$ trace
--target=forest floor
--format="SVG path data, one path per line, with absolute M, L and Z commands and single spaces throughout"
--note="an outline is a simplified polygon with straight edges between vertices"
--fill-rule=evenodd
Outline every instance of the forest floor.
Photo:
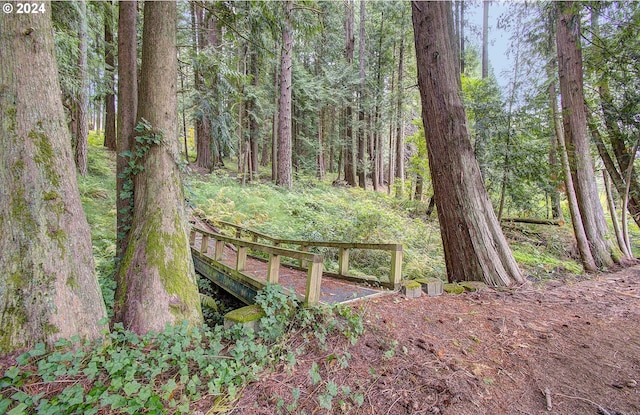
M 640 265 L 618 271 L 585 278 L 568 277 L 528 284 L 512 290 L 497 291 L 492 289 L 455 295 L 406 299 L 398 293 L 351 304 L 364 320 L 365 332 L 354 346 L 338 333 L 327 340 L 327 349 L 311 349 L 298 356 L 293 368 L 284 365 L 249 385 L 229 414 L 365 414 L 380 415 L 419 414 L 640 414 Z M 289 347 L 295 348 L 305 341 L 294 336 Z

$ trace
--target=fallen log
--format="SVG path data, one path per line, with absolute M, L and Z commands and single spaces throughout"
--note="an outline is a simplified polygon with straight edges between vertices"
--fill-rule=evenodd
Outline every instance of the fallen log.
M 560 219 L 547 219 L 525 218 L 503 218 L 500 222 L 524 223 L 533 224 L 545 225 L 562 226 L 565 224 L 565 221 Z

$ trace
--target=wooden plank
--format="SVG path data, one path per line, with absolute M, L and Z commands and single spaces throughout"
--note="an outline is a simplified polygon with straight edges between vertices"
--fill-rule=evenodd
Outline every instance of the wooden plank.
M 339 251 L 339 261 L 338 274 L 341 275 L 346 275 L 348 274 L 349 262 L 349 249 L 345 247 L 346 248 L 340 248 Z
M 322 260 L 312 262 L 309 266 L 307 280 L 305 298 L 305 306 L 314 306 L 319 304 L 321 282 L 322 280 L 322 267 L 323 269 Z
M 238 247 L 237 251 L 236 270 L 241 272 L 245 270 L 246 269 L 247 257 L 247 253 L 248 249 L 247 247 L 241 246 L 242 247 Z
M 214 259 L 217 261 L 221 261 L 223 258 L 225 242 L 221 240 L 216 240 L 215 243 L 215 248 Z
M 202 236 L 200 252 L 204 254 L 206 254 L 208 251 L 208 243 L 209 239 L 208 235 L 203 234 Z
M 271 254 L 269 260 L 268 268 L 267 281 L 272 284 L 277 284 L 279 280 L 280 258 L 280 256 L 278 255 Z
M 304 269 L 306 269 L 308 266 L 308 261 L 303 259 L 300 259 L 300 267 Z M 299 250 L 302 252 L 307 252 L 309 251 L 309 247 L 305 245 L 302 245 Z
M 402 262 L 403 256 L 402 245 L 398 244 L 395 251 L 392 251 L 391 258 L 391 269 L 389 279 L 394 289 L 399 289 L 402 276 Z

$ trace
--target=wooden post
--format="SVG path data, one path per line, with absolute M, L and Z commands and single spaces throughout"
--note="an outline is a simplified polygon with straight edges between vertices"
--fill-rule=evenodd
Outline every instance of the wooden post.
M 271 254 L 269 260 L 268 270 L 267 281 L 272 284 L 277 284 L 279 279 L 280 260 L 280 256 L 278 255 Z
M 239 246 L 237 249 L 237 255 L 236 270 L 239 271 L 244 271 L 246 267 L 247 255 L 248 248 L 243 246 Z
M 393 285 L 394 289 L 399 289 L 402 276 L 402 261 L 403 255 L 402 244 L 398 244 L 395 249 L 391 254 L 391 269 L 389 279 L 391 284 Z
M 319 304 L 321 282 L 322 278 L 322 271 L 323 267 L 322 260 L 322 256 L 315 254 L 313 262 L 309 264 L 307 280 L 305 302 L 305 306 L 313 306 Z
M 206 254 L 208 251 L 208 245 L 209 239 L 208 235 L 202 234 L 201 248 L 200 250 L 202 254 Z
M 218 261 L 222 261 L 223 257 L 225 242 L 221 240 L 216 240 L 215 243 L 215 249 L 214 260 Z
M 300 259 L 300 267 L 303 268 L 307 268 L 308 266 L 308 261 L 304 260 L 305 259 Z M 300 251 L 304 252 L 308 252 L 309 251 L 309 247 L 305 245 L 303 245 L 300 247 Z
M 241 228 L 237 228 L 236 231 L 236 237 L 237 239 L 241 239 L 242 231 L 242 229 Z
M 190 231 L 190 245 L 195 245 L 196 233 L 195 229 L 192 228 Z
M 339 267 L 338 274 L 342 276 L 346 275 L 348 274 L 349 262 L 349 248 L 340 248 L 339 251 Z

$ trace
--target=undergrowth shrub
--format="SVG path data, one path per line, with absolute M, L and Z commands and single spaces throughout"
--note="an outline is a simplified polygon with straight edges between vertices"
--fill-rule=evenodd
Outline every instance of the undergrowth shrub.
M 253 380 L 269 367 L 283 362 L 290 366 L 295 365 L 296 354 L 303 351 L 287 348 L 289 337 L 295 333 L 303 333 L 309 347 L 326 347 L 326 337 L 332 333 L 342 333 L 353 342 L 363 332 L 362 323 L 357 315 L 346 307 L 302 308 L 293 295 L 285 293 L 280 286 L 268 286 L 256 299 L 268 314 L 261 322 L 263 330 L 258 333 L 243 330 L 239 325 L 227 330 L 220 326 L 211 329 L 190 327 L 185 323 L 167 327 L 162 333 L 151 333 L 140 336 L 124 329 L 117 323 L 111 332 L 105 329 L 103 338 L 96 341 L 80 341 L 78 337 L 67 340 L 59 340 L 50 351 L 42 342 L 16 359 L 17 364 L 5 370 L 0 381 L 0 412 L 11 415 L 26 414 L 94 414 L 98 413 L 125 414 L 191 414 L 197 400 L 215 409 L 227 406 L 237 398 L 244 385 Z

